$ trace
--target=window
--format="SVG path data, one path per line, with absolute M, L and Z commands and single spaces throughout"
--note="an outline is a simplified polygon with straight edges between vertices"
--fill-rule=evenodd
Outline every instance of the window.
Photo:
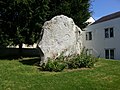
M 105 31 L 105 38 L 110 38 L 114 37 L 114 33 L 113 28 L 106 28 Z
M 87 55 L 92 55 L 93 51 L 92 49 L 87 49 L 86 51 Z
M 86 40 L 92 40 L 92 32 L 87 32 L 86 35 Z
M 114 49 L 105 49 L 105 58 L 108 59 L 114 59 Z

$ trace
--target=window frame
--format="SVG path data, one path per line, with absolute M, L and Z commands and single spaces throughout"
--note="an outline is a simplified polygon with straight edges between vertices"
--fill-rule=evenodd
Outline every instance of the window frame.
M 110 27 L 108 28 L 104 28 L 104 37 L 107 38 L 114 38 L 114 27 Z
M 115 59 L 115 48 L 108 48 L 110 49 L 105 49 L 105 58 L 108 59 Z M 107 53 L 108 51 L 108 55 Z M 113 52 L 112 53 L 112 51 L 113 51 Z
M 92 40 L 92 31 L 88 32 L 86 32 L 86 40 Z
M 93 53 L 93 49 L 87 49 L 86 52 L 87 55 L 92 55 Z

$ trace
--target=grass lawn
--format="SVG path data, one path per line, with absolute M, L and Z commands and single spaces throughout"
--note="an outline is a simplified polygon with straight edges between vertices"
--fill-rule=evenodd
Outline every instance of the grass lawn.
M 66 70 L 62 72 L 42 72 L 37 69 L 38 67 L 30 64 L 28 65 L 24 63 L 20 62 L 17 60 L 0 60 L 0 90 L 120 90 L 120 61 L 108 60 L 100 60 L 100 61 L 96 63 L 95 68 L 91 69 L 87 69 L 71 70 Z M 29 60 L 28 61 L 29 63 Z

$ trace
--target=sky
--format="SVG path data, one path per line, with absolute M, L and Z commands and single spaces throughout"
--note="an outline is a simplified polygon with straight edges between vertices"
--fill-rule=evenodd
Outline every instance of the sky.
M 92 16 L 95 20 L 99 19 L 99 18 L 104 16 L 107 15 L 120 11 L 120 0 L 94 0 L 92 1 L 91 10 L 93 11 Z

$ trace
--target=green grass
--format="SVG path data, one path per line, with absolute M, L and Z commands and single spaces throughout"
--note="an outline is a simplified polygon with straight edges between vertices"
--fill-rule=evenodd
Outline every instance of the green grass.
M 36 66 L 29 65 L 25 64 L 22 63 L 17 60 L 10 60 L 12 61 L 6 60 L 0 60 L 0 90 L 120 90 L 120 61 L 108 60 L 100 60 L 100 61 L 96 63 L 95 68 L 89 69 L 70 70 L 66 70 L 62 72 L 43 72 L 39 71 L 38 67 Z

